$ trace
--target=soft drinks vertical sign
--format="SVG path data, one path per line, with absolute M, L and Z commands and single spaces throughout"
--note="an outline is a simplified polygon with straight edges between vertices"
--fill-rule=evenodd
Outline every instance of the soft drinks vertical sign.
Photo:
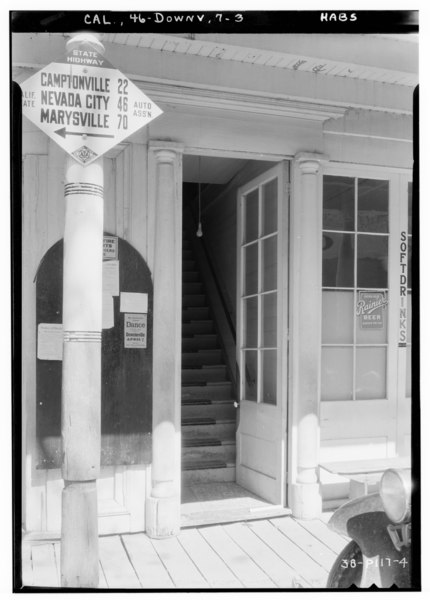
M 111 65 L 104 57 L 88 44 L 84 43 L 72 50 L 59 60 L 51 63 L 26 80 L 21 86 L 23 93 L 23 114 L 56 142 L 80 164 L 87 165 L 161 114 L 162 110 L 122 73 Z

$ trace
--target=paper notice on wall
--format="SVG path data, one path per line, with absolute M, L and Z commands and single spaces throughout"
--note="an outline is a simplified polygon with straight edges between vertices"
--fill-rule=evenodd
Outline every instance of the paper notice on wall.
M 63 360 L 63 324 L 57 324 L 39 323 L 38 328 L 37 358 L 41 360 Z
M 118 296 L 119 294 L 119 260 L 112 260 L 110 261 L 103 262 L 103 295 Z
M 147 314 L 132 314 L 126 313 L 124 316 L 124 348 L 147 348 Z
M 102 329 L 109 329 L 114 327 L 114 300 L 112 296 L 108 294 L 103 293 L 102 302 Z
M 118 259 L 118 238 L 114 236 L 103 236 L 103 260 L 114 260 Z
M 120 312 L 133 313 L 148 313 L 148 293 L 139 293 L 121 292 L 120 297 Z

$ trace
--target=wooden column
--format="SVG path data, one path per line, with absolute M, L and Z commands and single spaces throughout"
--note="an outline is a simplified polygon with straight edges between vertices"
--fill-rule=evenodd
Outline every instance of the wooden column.
M 100 463 L 101 343 L 102 307 L 103 193 L 103 159 L 84 167 L 68 156 L 65 171 L 65 206 L 63 301 L 63 327 L 64 331 L 62 389 L 62 475 L 64 482 L 62 497 L 61 566 L 61 583 L 63 587 L 98 587 L 98 543 L 96 479 L 99 475 Z M 103 53 L 103 46 L 93 37 L 89 36 L 97 51 Z M 68 51 L 74 44 L 73 38 L 68 44 Z
M 294 462 L 295 480 L 292 487 L 291 506 L 294 517 L 308 519 L 317 517 L 321 511 L 321 499 L 318 480 L 320 371 L 321 334 L 322 264 L 322 189 L 319 171 L 322 156 L 317 154 L 300 153 L 295 160 L 295 178 L 293 192 L 293 249 L 294 261 L 292 317 L 293 328 L 292 343 L 294 384 L 292 401 L 293 405 L 292 415 L 294 436 Z
M 179 534 L 180 528 L 180 377 L 181 355 L 180 330 L 181 314 L 181 241 L 182 230 L 181 221 L 181 194 L 180 190 L 181 178 L 177 172 L 179 145 L 175 144 L 152 142 L 150 148 L 155 160 L 155 237 L 153 282 L 154 286 L 153 347 L 153 446 L 152 469 L 152 490 L 146 506 L 146 530 L 148 535 L 155 538 L 161 538 Z

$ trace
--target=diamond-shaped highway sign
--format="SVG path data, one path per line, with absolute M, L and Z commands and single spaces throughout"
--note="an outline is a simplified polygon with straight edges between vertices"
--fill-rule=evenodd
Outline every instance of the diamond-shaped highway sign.
M 55 141 L 81 164 L 87 165 L 105 153 L 110 149 L 161 114 L 162 110 L 153 102 L 129 79 L 113 66 L 89 44 L 82 44 L 77 48 L 73 49 L 57 62 L 52 62 L 21 84 L 23 114 Z

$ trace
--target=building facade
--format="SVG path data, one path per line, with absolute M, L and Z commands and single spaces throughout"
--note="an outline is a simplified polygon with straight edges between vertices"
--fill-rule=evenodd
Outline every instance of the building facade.
M 411 328 L 413 91 L 417 83 L 417 40 L 415 35 L 173 34 L 101 34 L 106 57 L 162 108 L 164 113 L 104 156 L 104 239 L 119 251 L 119 285 L 104 308 L 102 424 L 102 470 L 97 482 L 99 533 L 145 530 L 156 536 L 173 534 L 180 527 L 181 491 L 193 484 L 235 482 L 275 507 L 290 508 L 296 517 L 312 518 L 349 495 L 349 480 L 327 464 L 408 456 L 411 450 Z M 61 329 L 61 241 L 64 235 L 64 152 L 48 137 L 23 118 L 23 254 L 22 277 L 23 526 L 26 533 L 59 532 L 61 525 L 61 465 L 60 424 L 61 356 L 43 346 L 43 326 Z M 18 84 L 64 53 L 64 34 L 17 34 L 12 35 L 12 71 Z M 146 355 L 125 345 L 122 294 L 148 294 Z M 116 357 L 121 356 L 121 372 L 113 371 Z M 194 235 L 200 222 L 203 236 Z

